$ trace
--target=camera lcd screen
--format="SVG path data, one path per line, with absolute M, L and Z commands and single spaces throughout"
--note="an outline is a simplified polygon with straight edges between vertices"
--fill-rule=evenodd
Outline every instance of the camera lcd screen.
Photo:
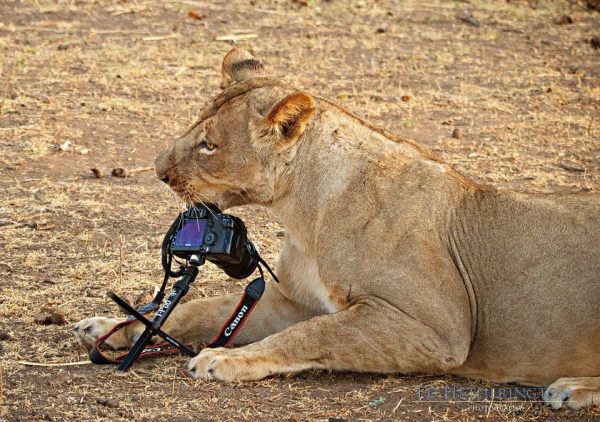
M 204 220 L 187 220 L 183 222 L 183 226 L 177 234 L 174 244 L 175 246 L 184 247 L 199 247 L 202 243 L 203 238 L 205 229 L 206 221 Z

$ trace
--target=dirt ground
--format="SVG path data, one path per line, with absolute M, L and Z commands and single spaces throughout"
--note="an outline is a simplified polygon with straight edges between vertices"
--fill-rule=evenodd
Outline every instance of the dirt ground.
M 463 386 L 490 387 L 489 383 L 446 377 L 409 377 L 312 372 L 240 384 L 194 381 L 183 372 L 188 358 L 176 356 L 147 359 L 126 374 L 116 374 L 114 368 L 88 365 L 41 367 L 23 365 L 19 361 L 50 363 L 80 362 L 88 359 L 70 333 L 72 324 L 86 316 L 115 314 L 117 309 L 103 294 L 109 289 L 129 297 L 160 283 L 159 243 L 180 205 L 149 170 L 125 178 L 94 178 L 90 169 L 151 167 L 154 156 L 188 127 L 206 100 L 218 92 L 222 56 L 234 45 L 251 45 L 274 75 L 340 103 L 356 113 L 392 131 L 424 143 L 460 171 L 480 181 L 504 188 L 544 192 L 600 189 L 600 53 L 591 38 L 600 36 L 600 13 L 586 9 L 582 3 L 562 1 L 316 1 L 304 1 L 72 0 L 0 1 L 0 420 L 186 420 L 544 420 L 600 420 L 600 409 L 550 411 L 537 401 L 511 404 L 468 400 L 420 402 L 419 388 Z M 252 237 L 270 262 L 275 262 L 283 229 L 272 214 L 254 206 L 232 210 L 246 220 Z M 202 297 L 242 291 L 243 285 L 206 266 L 190 295 Z M 66 324 L 39 325 L 34 321 L 44 307 L 63 315 Z M 187 16 L 190 9 L 206 17 L 200 20 Z

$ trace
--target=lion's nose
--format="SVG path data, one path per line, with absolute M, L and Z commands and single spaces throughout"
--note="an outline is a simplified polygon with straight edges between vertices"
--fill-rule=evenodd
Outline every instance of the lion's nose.
M 170 177 L 166 176 L 165 177 L 161 179 L 165 184 L 168 184 L 169 182 L 169 178 Z

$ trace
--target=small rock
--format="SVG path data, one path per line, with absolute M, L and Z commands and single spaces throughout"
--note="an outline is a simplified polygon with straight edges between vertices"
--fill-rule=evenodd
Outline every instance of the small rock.
M 407 102 L 409 101 L 411 97 L 408 95 L 403 95 L 401 98 L 401 99 L 403 102 Z
M 276 233 L 276 236 L 281 238 L 285 237 L 285 231 L 280 231 Z
M 67 140 L 59 146 L 59 149 L 62 151 L 66 151 L 70 148 L 71 142 L 68 140 Z
M 461 13 L 463 14 L 458 15 L 458 18 L 463 21 L 473 26 L 478 27 L 480 26 L 480 23 L 478 19 L 474 17 L 471 13 L 465 12 Z
M 555 20 L 555 24 L 560 25 L 564 25 L 571 24 L 573 23 L 573 19 L 568 15 L 564 14 Z
M 452 132 L 452 137 L 456 139 L 460 139 L 462 136 L 461 130 L 458 128 L 454 128 Z
M 582 166 L 576 163 L 567 162 L 563 161 L 564 162 L 559 163 L 559 167 L 563 168 L 565 170 L 573 172 L 584 172 L 585 168 Z
M 590 40 L 590 45 L 595 49 L 600 49 L 600 37 L 592 37 Z
M 119 403 L 116 399 L 108 398 L 99 398 L 98 400 L 97 398 L 97 403 L 104 406 L 111 408 L 117 408 L 119 407 Z
M 197 20 L 201 20 L 205 18 L 206 16 L 194 10 L 190 9 L 188 12 L 188 17 L 190 17 Z
M 593 10 L 600 11 L 600 0 L 587 0 L 586 5 L 588 9 Z
M 124 178 L 129 176 L 128 172 L 123 168 L 115 168 L 111 171 L 111 175 L 114 177 Z
M 377 28 L 376 33 L 380 34 L 385 33 L 388 31 L 387 28 L 381 27 L 379 28 Z
M 46 308 L 43 308 L 40 313 L 37 314 L 34 318 L 34 323 L 41 325 L 63 325 L 66 323 L 64 315 L 55 310 L 50 309 Z
M 13 272 L 13 268 L 8 264 L 4 263 L 0 263 L 0 274 L 9 274 Z
M 104 178 L 105 176 L 104 172 L 100 169 L 96 168 L 91 168 L 90 170 L 97 179 Z
M 12 337 L 7 333 L 3 331 L 0 331 L 0 341 L 12 340 Z
M 372 408 L 376 408 L 380 406 L 386 401 L 385 397 L 381 396 L 383 397 L 379 397 L 368 404 L 368 406 Z
M 60 44 L 57 46 L 57 50 L 59 51 L 63 51 L 66 50 L 70 48 L 70 45 L 68 44 Z

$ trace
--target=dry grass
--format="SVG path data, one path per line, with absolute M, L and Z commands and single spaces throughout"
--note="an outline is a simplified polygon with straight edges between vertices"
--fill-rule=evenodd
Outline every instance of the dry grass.
M 85 359 L 66 326 L 39 326 L 32 320 L 43 306 L 60 310 L 70 324 L 86 316 L 116 313 L 103 294 L 108 288 L 132 296 L 160 281 L 158 249 L 162 234 L 179 206 L 149 172 L 126 179 L 92 179 L 89 168 L 150 166 L 156 153 L 182 132 L 218 86 L 220 61 L 233 43 L 214 40 L 239 30 L 258 35 L 249 41 L 274 73 L 297 85 L 333 99 L 382 126 L 425 143 L 463 173 L 501 187 L 541 191 L 597 190 L 600 185 L 600 53 L 586 41 L 600 32 L 600 15 L 560 1 L 520 2 L 467 2 L 309 1 L 307 7 L 289 1 L 224 2 L 139 0 L 125 1 L 93 1 L 7 0 L 0 3 L 0 225 L 1 258 L 0 263 L 0 331 L 11 337 L 0 341 L 2 410 L 7 420 L 71 419 L 151 420 L 161 415 L 176 420 L 284 419 L 299 420 L 339 417 L 354 420 L 474 420 L 480 418 L 508 420 L 598 418 L 600 409 L 552 412 L 533 402 L 516 411 L 473 408 L 472 403 L 416 403 L 419 384 L 472 384 L 452 377 L 440 378 L 311 373 L 236 385 L 192 381 L 183 372 L 185 357 L 150 359 L 123 376 L 106 367 L 29 368 L 17 361 L 65 362 Z M 273 262 L 282 240 L 274 235 L 282 229 L 268 212 L 249 207 L 236 210 L 249 224 L 252 236 Z M 200 298 L 243 289 L 209 267 L 192 290 Z M 476 28 L 456 18 L 466 8 L 482 23 Z M 566 12 L 574 18 L 571 25 L 556 26 L 552 20 Z M 120 235 L 123 239 L 124 281 L 119 283 Z M 199 21 L 186 16 L 191 7 L 207 17 Z M 463 131 L 460 140 L 450 137 L 454 127 Z

